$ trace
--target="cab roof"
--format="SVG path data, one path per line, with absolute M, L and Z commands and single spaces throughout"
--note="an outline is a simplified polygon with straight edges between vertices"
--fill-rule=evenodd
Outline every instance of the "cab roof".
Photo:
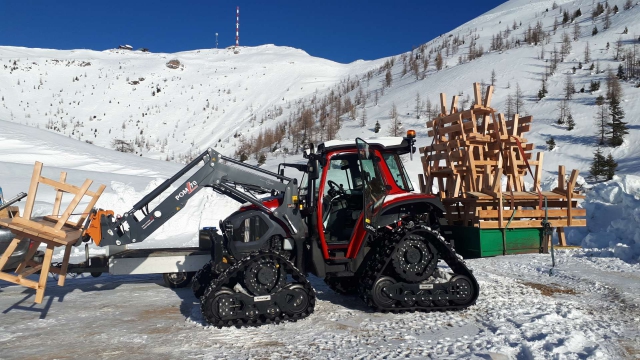
M 381 150 L 391 150 L 401 155 L 409 152 L 409 143 L 408 139 L 401 137 L 378 137 L 375 138 L 362 139 L 368 143 L 368 144 Z M 356 144 L 355 139 L 350 140 L 330 140 L 318 145 L 317 149 L 317 153 L 324 153 L 337 150 L 356 149 Z

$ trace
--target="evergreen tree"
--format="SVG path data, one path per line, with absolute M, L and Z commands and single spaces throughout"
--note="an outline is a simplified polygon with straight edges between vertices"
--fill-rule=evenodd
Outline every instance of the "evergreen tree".
M 624 68 L 623 68 L 622 64 L 619 64 L 618 70 L 616 75 L 618 79 L 624 80 L 625 78 Z
M 597 26 L 594 26 L 593 30 L 592 31 L 592 36 L 594 36 L 598 34 L 598 30 Z
M 567 130 L 570 131 L 574 129 L 575 127 L 575 122 L 573 118 L 571 113 L 570 112 L 567 116 Z
M 377 122 L 376 120 L 376 123 L 374 129 L 374 133 L 379 133 L 381 127 L 378 120 Z
M 366 111 L 367 110 L 363 108 L 361 118 L 360 124 L 362 128 L 363 127 L 366 126 L 367 118 Z
M 598 177 L 599 177 L 605 174 L 605 164 L 606 160 L 604 156 L 600 147 L 598 147 L 594 153 L 594 157 L 591 164 L 589 172 L 595 181 L 598 181 Z
M 240 161 L 243 162 L 247 160 L 248 160 L 249 157 L 248 156 L 245 152 L 242 152 L 240 155 Z
M 263 153 L 262 152 L 259 156 L 257 164 L 259 165 L 257 166 L 259 166 L 263 165 L 266 161 L 266 155 Z
M 610 134 L 609 143 L 612 146 L 616 147 L 622 145 L 624 139 L 624 135 L 628 134 L 628 130 L 627 123 L 622 121 L 625 115 L 617 95 L 612 97 L 609 104 L 610 110 L 611 121 L 609 124 L 610 130 L 608 133 Z
M 604 175 L 605 175 L 607 180 L 612 180 L 615 174 L 618 164 L 610 153 L 607 157 L 604 163 L 605 164 Z
M 554 139 L 555 138 L 551 137 L 546 141 L 547 146 L 549 151 L 551 151 L 555 148 L 556 144 Z

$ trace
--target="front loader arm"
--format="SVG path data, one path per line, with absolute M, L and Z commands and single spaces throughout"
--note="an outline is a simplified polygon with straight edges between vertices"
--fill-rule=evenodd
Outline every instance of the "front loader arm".
M 165 181 L 135 204 L 132 209 L 126 212 L 120 217 L 116 218 L 111 211 L 98 210 L 93 213 L 86 228 L 85 234 L 91 237 L 98 246 L 121 245 L 143 241 L 181 210 L 192 196 L 204 187 L 211 187 L 216 191 L 242 203 L 249 202 L 266 212 L 280 219 L 282 223 L 287 224 L 291 233 L 298 234 L 303 224 L 294 200 L 297 194 L 297 180 L 286 177 L 221 155 L 210 147 L 173 176 Z M 273 211 L 263 205 L 260 200 L 238 188 L 260 193 L 266 193 L 276 191 L 284 194 L 284 200 L 281 206 Z M 199 165 L 203 165 L 181 185 L 154 208 L 149 211 L 149 204 L 192 169 Z

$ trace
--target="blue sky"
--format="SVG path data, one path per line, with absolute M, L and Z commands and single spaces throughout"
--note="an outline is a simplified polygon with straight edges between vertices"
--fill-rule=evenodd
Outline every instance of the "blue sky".
M 309 1 L 225 1 L 199 1 L 73 0 L 66 1 L 38 0 L 0 0 L 0 45 L 66 49 L 85 49 L 104 50 L 128 43 L 135 48 L 147 47 L 153 52 L 173 52 L 215 47 L 215 32 L 219 34 L 219 48 L 235 44 L 235 18 L 236 6 L 240 6 L 240 45 L 251 46 L 270 44 L 300 48 L 312 55 L 346 63 L 359 59 L 371 60 L 399 54 L 428 41 L 495 7 L 505 1 L 493 0 L 459 0 L 455 2 L 440 1 L 374 0 L 367 1 L 331 0 Z

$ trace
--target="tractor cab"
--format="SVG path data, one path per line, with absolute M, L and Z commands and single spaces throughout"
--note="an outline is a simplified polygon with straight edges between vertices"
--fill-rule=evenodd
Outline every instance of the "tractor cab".
M 309 158 L 318 158 L 318 179 L 309 184 L 309 189 L 313 189 L 317 201 L 310 226 L 310 232 L 316 233 L 325 259 L 332 258 L 336 252 L 343 256 L 356 255 L 366 235 L 366 230 L 375 231 L 375 227 L 386 196 L 409 194 L 413 189 L 399 155 L 415 152 L 413 133 L 406 137 L 393 137 L 351 141 L 332 140 L 319 145 L 314 155 Z

